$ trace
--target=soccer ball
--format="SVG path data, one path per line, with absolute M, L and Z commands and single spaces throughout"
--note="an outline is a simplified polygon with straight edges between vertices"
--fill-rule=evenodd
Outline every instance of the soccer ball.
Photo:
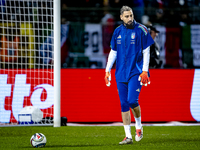
M 36 133 L 33 135 L 32 136 L 30 140 L 30 142 L 32 146 L 37 148 L 40 147 L 44 147 L 45 146 L 47 141 L 45 135 L 41 133 Z

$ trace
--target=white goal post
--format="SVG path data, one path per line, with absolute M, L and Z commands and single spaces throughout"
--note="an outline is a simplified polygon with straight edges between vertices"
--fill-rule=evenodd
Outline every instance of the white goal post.
M 24 125 L 48 125 L 56 127 L 60 127 L 61 123 L 60 114 L 60 67 L 61 69 L 60 60 L 60 40 L 61 25 L 60 22 L 61 12 L 60 0 L 0 0 L 0 79 L 0 126 L 5 126 L 9 125 L 13 126 Z
M 61 10 L 60 0 L 54 0 L 54 33 L 57 33 L 55 34 L 54 35 L 54 69 L 54 127 L 60 127 L 61 123 L 60 114 L 60 71 L 61 65 L 60 60 L 61 56 L 60 51 L 60 32 L 61 32 L 60 25 L 61 19 L 60 21 L 61 12 L 60 8 Z

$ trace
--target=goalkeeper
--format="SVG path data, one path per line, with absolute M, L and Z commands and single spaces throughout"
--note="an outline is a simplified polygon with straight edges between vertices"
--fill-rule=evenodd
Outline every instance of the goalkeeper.
M 140 107 L 138 101 L 139 94 L 141 90 L 142 85 L 146 86 L 150 82 L 148 74 L 149 60 L 149 55 L 150 47 L 154 42 L 146 27 L 141 24 L 137 23 L 134 19 L 133 13 L 131 8 L 127 6 L 123 6 L 120 10 L 120 17 L 123 22 L 120 26 L 116 28 L 113 34 L 111 41 L 111 51 L 110 51 L 106 68 L 105 79 L 107 86 L 111 85 L 110 84 L 111 69 L 116 59 L 116 70 L 115 74 L 117 85 L 121 106 L 122 118 L 126 137 L 118 144 L 129 144 L 133 143 L 130 124 L 131 124 L 130 108 L 135 118 L 135 122 L 136 131 L 135 140 L 140 141 L 143 137 L 143 130 L 141 122 L 141 116 Z

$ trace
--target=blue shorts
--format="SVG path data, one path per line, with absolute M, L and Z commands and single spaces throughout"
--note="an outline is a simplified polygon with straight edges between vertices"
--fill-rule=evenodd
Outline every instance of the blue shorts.
M 138 81 L 139 75 L 134 75 L 133 78 L 132 76 L 128 82 L 117 82 L 118 93 L 119 95 L 121 106 L 121 111 L 124 112 L 129 111 L 131 107 L 132 109 L 138 106 L 139 106 L 138 100 L 139 98 L 139 96 L 141 89 L 142 86 L 140 85 L 140 81 Z

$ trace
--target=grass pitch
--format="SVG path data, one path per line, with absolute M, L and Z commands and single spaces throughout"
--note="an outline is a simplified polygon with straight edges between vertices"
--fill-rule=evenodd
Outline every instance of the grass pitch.
M 130 145 L 121 145 L 117 144 L 124 138 L 124 130 L 123 126 L 63 126 L 58 128 L 50 127 L 45 127 L 0 127 L 0 150 L 12 150 L 23 149 L 28 150 L 33 148 L 30 143 L 30 139 L 33 134 L 37 132 L 43 133 L 47 139 L 47 143 L 45 147 L 39 149 L 58 150 L 68 150 L 66 149 L 75 150 L 121 150 L 125 149 L 140 150 L 153 150 L 157 149 L 162 150 L 164 149 L 169 150 L 200 150 L 200 126 L 144 126 L 144 138 L 139 142 L 135 142 Z M 132 126 L 132 135 L 135 131 L 135 128 Z

